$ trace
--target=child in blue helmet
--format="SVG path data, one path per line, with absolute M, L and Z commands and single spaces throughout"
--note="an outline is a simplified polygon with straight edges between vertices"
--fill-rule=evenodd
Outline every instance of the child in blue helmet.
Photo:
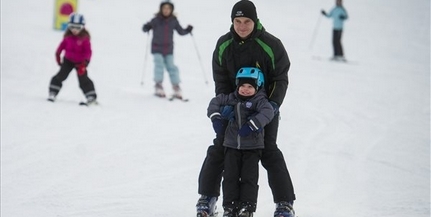
M 224 135 L 225 158 L 224 163 L 223 188 L 223 200 L 224 216 L 252 216 L 256 209 L 258 188 L 259 166 L 259 162 L 264 145 L 264 126 L 270 122 L 274 116 L 274 111 L 272 106 L 269 102 L 263 86 L 264 81 L 263 74 L 258 68 L 248 67 L 239 69 L 236 78 L 237 90 L 228 95 L 224 94 L 219 94 L 210 101 L 207 112 L 208 117 L 211 118 L 215 132 L 220 135 Z M 224 111 L 229 111 L 226 115 Z M 234 109 L 225 109 L 229 107 Z

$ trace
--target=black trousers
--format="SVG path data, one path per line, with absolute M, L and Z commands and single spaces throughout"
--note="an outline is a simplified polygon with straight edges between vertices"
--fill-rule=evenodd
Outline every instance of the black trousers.
M 224 170 L 223 179 L 223 207 L 229 207 L 233 208 L 237 206 L 242 202 L 247 202 L 250 206 L 251 211 L 255 212 L 258 194 L 259 164 L 259 161 L 261 157 L 262 150 L 258 149 L 254 150 L 242 150 L 227 148 L 225 150 Z
M 334 28 L 333 33 L 333 41 L 334 56 L 344 56 L 343 50 L 341 42 L 342 30 L 335 30 Z
M 75 63 L 74 63 L 69 60 L 65 58 L 64 58 L 62 64 L 58 73 L 54 76 L 52 78 L 50 82 L 49 91 L 58 94 L 61 89 L 63 80 L 66 80 L 70 73 L 75 67 L 76 69 Z M 80 88 L 83 92 L 86 97 L 97 97 L 95 90 L 94 85 L 92 81 L 88 76 L 87 71 L 82 75 L 78 75 L 78 80 Z
M 292 182 L 282 153 L 279 149 L 276 144 L 279 122 L 279 115 L 277 114 L 269 124 L 265 128 L 265 147 L 262 153 L 261 162 L 263 166 L 267 171 L 269 185 L 273 195 L 274 202 L 287 201 L 293 201 L 296 199 Z M 223 137 L 218 136 L 213 141 L 213 145 L 210 146 L 207 151 L 207 155 L 203 163 L 198 180 L 198 193 L 203 195 L 219 197 L 220 193 L 220 184 L 224 167 L 224 156 Z

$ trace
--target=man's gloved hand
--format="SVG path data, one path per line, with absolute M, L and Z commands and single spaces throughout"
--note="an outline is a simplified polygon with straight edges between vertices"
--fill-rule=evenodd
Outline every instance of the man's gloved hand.
M 272 101 L 270 101 L 268 102 L 272 105 L 274 112 L 274 116 L 276 116 L 279 112 L 279 106 L 276 102 Z
M 226 120 L 229 120 L 230 121 L 235 119 L 234 114 L 234 107 L 231 105 L 224 105 L 226 106 L 222 106 L 220 110 L 221 117 Z
M 142 30 L 143 28 L 143 32 L 149 32 L 151 29 L 152 28 L 150 24 L 144 24 Z

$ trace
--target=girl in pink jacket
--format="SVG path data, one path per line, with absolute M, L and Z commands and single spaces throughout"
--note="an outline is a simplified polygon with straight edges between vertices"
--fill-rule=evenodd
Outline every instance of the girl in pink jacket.
M 87 67 L 90 61 L 92 53 L 89 33 L 85 28 L 85 21 L 83 15 L 75 13 L 72 13 L 69 19 L 68 28 L 65 33 L 62 41 L 58 47 L 56 53 L 56 60 L 60 68 L 59 72 L 54 76 L 52 77 L 49 88 L 49 95 L 48 100 L 54 102 L 62 86 L 62 82 L 66 79 L 72 70 L 76 69 L 80 87 L 84 94 L 87 100 L 87 104 L 93 104 L 97 103 L 96 99 L 97 97 L 93 82 L 88 76 L 87 71 Z M 61 54 L 64 50 L 64 56 L 62 61 L 61 59 Z

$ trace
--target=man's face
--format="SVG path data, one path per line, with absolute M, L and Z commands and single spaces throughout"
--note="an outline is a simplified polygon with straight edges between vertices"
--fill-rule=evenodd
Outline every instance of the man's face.
M 243 39 L 247 38 L 252 32 L 254 29 L 255 23 L 250 18 L 244 17 L 236 17 L 238 18 L 234 18 L 233 23 L 234 29 L 237 34 Z

